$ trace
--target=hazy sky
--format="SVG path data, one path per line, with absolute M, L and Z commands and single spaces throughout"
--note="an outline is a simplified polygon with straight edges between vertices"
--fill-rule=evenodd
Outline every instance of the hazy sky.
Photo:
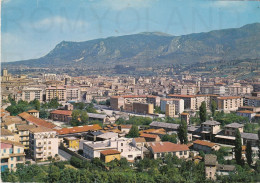
M 260 1 L 229 1 L 207 0 L 2 0 L 1 8 L 2 20 L 2 62 L 9 61 L 14 61 L 34 58 L 38 58 L 46 54 L 55 47 L 55 45 L 62 41 L 84 41 L 99 38 L 137 33 L 142 32 L 158 31 L 174 35 L 182 35 L 191 33 L 204 32 L 217 29 L 241 27 L 246 24 L 260 22 Z

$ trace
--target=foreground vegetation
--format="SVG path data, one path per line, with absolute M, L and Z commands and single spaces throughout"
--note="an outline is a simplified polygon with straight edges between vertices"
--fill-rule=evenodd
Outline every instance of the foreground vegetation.
M 119 183 L 142 182 L 160 183 L 181 182 L 213 182 L 205 179 L 204 166 L 204 162 L 195 163 L 192 161 L 185 161 L 169 155 L 163 159 L 155 160 L 146 158 L 135 163 L 131 166 L 126 159 L 116 160 L 106 164 L 96 158 L 91 161 L 83 161 L 75 157 L 71 158 L 70 162 L 55 162 L 48 165 L 19 165 L 16 172 L 10 172 L 7 170 L 1 174 L 2 181 L 7 182 L 48 182 L 52 183 L 59 182 L 65 183 L 96 182 L 105 182 L 109 183 L 115 182 Z M 240 166 L 236 166 L 237 172 L 232 173 L 228 176 L 216 177 L 221 182 L 252 182 L 257 179 L 257 176 L 260 172 L 260 168 L 254 172 L 247 166 L 242 167 Z

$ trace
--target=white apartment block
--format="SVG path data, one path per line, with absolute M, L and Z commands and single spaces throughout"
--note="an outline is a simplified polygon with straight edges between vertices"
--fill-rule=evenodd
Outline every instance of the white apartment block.
M 67 86 L 66 89 L 66 93 L 67 101 L 71 101 L 78 102 L 80 101 L 80 88 L 76 86 Z
M 67 97 L 66 92 L 66 88 L 60 86 L 58 87 L 52 87 L 46 88 L 46 101 L 49 101 L 54 98 L 58 98 L 58 101 L 66 101 Z
M 30 141 L 29 145 L 30 153 L 33 159 L 36 160 L 42 161 L 43 160 L 47 160 L 49 156 L 50 157 L 54 157 L 57 153 L 58 155 L 58 138 L 56 132 L 54 130 L 43 127 L 36 127 L 38 128 L 30 129 L 29 141 Z
M 104 150 L 108 150 L 110 149 L 117 150 L 121 152 L 121 156 L 126 158 L 128 160 L 135 160 L 135 158 L 142 158 L 143 154 L 141 148 L 134 147 L 132 144 L 132 138 L 117 138 L 119 139 L 101 141 L 95 142 L 84 142 L 83 145 L 83 155 L 88 158 L 92 159 L 95 158 L 100 158 L 100 152 Z
M 243 98 L 238 96 L 230 96 L 226 97 L 219 97 L 217 98 L 217 102 L 218 110 L 229 111 L 234 111 L 238 110 L 239 107 L 243 106 Z
M 39 100 L 41 103 L 43 100 L 43 90 L 40 88 L 24 88 L 22 91 L 22 97 L 21 99 L 28 102 L 33 101 L 35 99 Z
M 181 99 L 165 98 L 163 99 L 161 99 L 161 104 L 160 106 L 162 111 L 165 112 L 166 110 L 166 104 L 174 104 L 175 106 L 175 115 L 177 115 L 183 112 L 184 110 L 184 101 L 185 100 Z

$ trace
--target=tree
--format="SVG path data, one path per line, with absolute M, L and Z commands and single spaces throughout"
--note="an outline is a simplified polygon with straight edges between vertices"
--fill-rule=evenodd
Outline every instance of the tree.
M 235 153 L 235 158 L 238 165 L 242 165 L 242 148 L 241 135 L 239 130 L 237 128 L 235 138 L 235 151 L 234 149 Z
M 168 141 L 173 143 L 177 143 L 177 139 L 176 136 L 177 138 L 176 134 L 172 134 L 172 135 L 167 134 L 162 137 L 162 141 Z
M 86 111 L 82 111 L 80 117 L 80 119 L 82 123 L 86 123 L 88 120 L 88 115 Z
M 181 143 L 182 144 L 186 144 L 188 143 L 187 128 L 187 122 L 186 124 L 185 120 L 181 120 L 181 123 L 178 128 L 178 137 Z
M 39 101 L 40 100 L 35 99 L 28 104 L 33 105 L 36 110 L 40 110 L 41 105 Z
M 139 137 L 139 131 L 137 126 L 136 125 L 132 125 L 132 126 L 128 134 L 128 137 L 135 138 L 135 137 Z
M 258 131 L 258 157 L 260 160 L 260 128 Z
M 206 120 L 206 104 L 204 100 L 201 104 L 200 109 L 199 107 L 199 112 L 200 120 L 201 122 L 205 122 Z
M 217 106 L 215 101 L 213 100 L 212 99 L 211 106 L 212 117 L 216 116 L 215 115 L 216 110 Z
M 79 120 L 81 112 L 80 110 L 73 110 L 72 113 L 72 117 L 71 124 L 74 126 L 78 126 L 79 124 Z
M 57 182 L 58 182 L 60 178 L 60 171 L 58 167 L 54 165 L 50 165 L 49 168 L 48 176 L 47 178 L 47 182 L 52 182 L 50 183 Z
M 252 164 L 252 148 L 251 143 L 249 140 L 246 145 L 246 154 L 247 162 L 249 166 Z

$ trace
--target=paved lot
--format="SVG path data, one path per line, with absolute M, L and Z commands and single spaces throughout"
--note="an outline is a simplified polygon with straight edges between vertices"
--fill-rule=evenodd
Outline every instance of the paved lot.
M 64 151 L 60 149 L 58 149 L 58 153 L 61 159 L 61 161 L 65 161 L 70 160 L 71 156 L 71 155 Z

